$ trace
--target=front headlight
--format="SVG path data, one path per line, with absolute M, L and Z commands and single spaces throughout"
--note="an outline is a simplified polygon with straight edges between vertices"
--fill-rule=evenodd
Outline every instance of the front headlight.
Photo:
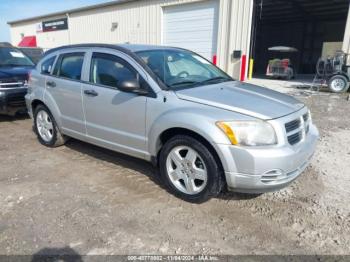
M 233 145 L 253 146 L 257 146 L 272 145 L 277 144 L 276 136 L 274 128 L 268 123 L 264 121 L 220 121 L 216 123 L 216 124 L 227 136 Z

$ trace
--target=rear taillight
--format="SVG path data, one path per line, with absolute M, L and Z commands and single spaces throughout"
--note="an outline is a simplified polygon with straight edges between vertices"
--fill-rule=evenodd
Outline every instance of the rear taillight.
M 283 64 L 281 65 L 285 68 L 288 68 L 289 66 L 289 61 L 285 59 L 283 59 L 281 63 Z
M 31 80 L 31 73 L 30 71 L 27 75 L 27 82 L 29 83 Z

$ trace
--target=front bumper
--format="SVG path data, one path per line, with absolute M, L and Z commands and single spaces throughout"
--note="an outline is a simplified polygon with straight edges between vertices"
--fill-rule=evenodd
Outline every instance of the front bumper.
M 14 115 L 19 112 L 26 112 L 25 96 L 27 92 L 27 88 L 21 87 L 23 88 L 5 89 L 0 89 L 0 114 L 10 115 Z
M 314 152 L 319 135 L 317 128 L 313 125 L 310 125 L 310 131 L 302 142 L 296 146 L 287 145 L 274 147 L 259 148 L 237 147 L 230 145 L 216 145 L 220 148 L 221 154 L 226 160 L 231 162 L 229 165 L 232 170 L 226 170 L 225 174 L 227 183 L 229 190 L 244 193 L 263 193 L 278 190 L 288 185 L 300 175 L 306 168 Z

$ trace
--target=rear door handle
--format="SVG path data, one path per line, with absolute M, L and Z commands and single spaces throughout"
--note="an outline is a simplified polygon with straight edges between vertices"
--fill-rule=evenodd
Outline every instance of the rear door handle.
M 47 86 L 52 87 L 56 87 L 56 83 L 52 81 L 48 81 L 46 82 Z
M 84 90 L 84 94 L 88 96 L 94 96 L 92 97 L 98 96 L 98 93 L 94 90 Z

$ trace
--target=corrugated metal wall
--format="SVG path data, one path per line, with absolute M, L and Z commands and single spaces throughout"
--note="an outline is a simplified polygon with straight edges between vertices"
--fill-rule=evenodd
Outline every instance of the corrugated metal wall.
M 25 35 L 37 35 L 37 39 L 38 45 L 44 48 L 50 48 L 62 45 L 69 44 L 94 42 L 99 43 L 125 43 L 162 44 L 162 7 L 170 5 L 191 3 L 204 0 L 140 0 L 122 4 L 69 14 L 69 30 L 59 31 L 54 32 L 36 33 L 36 24 L 42 21 L 39 20 L 12 25 L 11 30 L 12 44 L 18 44 L 21 39 L 21 32 Z M 220 7 L 218 35 L 218 65 L 230 74 L 236 77 L 239 75 L 240 66 L 240 61 L 231 59 L 232 50 L 241 50 L 243 54 L 249 55 L 251 20 L 253 4 L 253 0 L 209 0 L 212 1 L 220 1 Z M 117 23 L 118 27 L 112 30 L 112 23 Z M 46 20 L 56 19 L 58 17 L 48 17 Z
M 29 22 L 19 23 L 11 26 L 10 33 L 11 31 L 11 41 L 13 45 L 17 45 L 21 40 L 21 35 L 28 36 L 36 36 L 37 40 L 37 44 L 42 48 L 47 49 L 58 46 L 65 45 L 69 42 L 69 34 L 68 30 L 57 31 L 53 32 L 38 33 L 36 32 L 38 23 L 42 22 L 42 20 L 33 20 Z M 53 16 L 46 19 L 48 20 L 54 20 L 62 17 Z
M 235 77 L 238 78 L 240 71 L 240 60 L 232 58 L 232 52 L 236 50 L 242 52 L 242 55 L 249 57 L 252 18 L 253 10 L 253 0 L 221 0 L 220 5 L 220 13 L 218 51 L 219 64 L 226 72 Z M 248 69 L 248 63 L 245 68 Z
M 343 43 L 343 48 L 342 48 L 345 53 L 350 54 L 350 6 L 349 4 L 349 8 L 347 20 L 345 31 Z M 347 64 L 350 65 L 350 56 L 349 54 Z

